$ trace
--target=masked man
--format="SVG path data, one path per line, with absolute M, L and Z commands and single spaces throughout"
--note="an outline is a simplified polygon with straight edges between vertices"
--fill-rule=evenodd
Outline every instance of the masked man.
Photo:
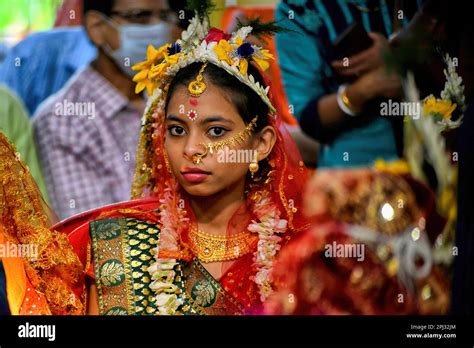
M 170 8 L 167 0 L 85 0 L 84 5 L 84 26 L 91 41 L 98 49 L 97 58 L 88 66 L 73 76 L 66 86 L 42 104 L 34 117 L 35 134 L 41 162 L 53 209 L 62 219 L 99 206 L 129 199 L 130 185 L 132 181 L 141 119 L 145 104 L 143 96 L 135 94 L 131 67 L 136 63 L 145 59 L 144 54 L 149 44 L 158 47 L 177 38 L 180 34 L 178 14 Z

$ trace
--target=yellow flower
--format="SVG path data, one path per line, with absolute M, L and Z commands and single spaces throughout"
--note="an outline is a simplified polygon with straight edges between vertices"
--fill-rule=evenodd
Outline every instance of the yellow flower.
M 376 171 L 399 175 L 397 174 L 406 174 L 410 173 L 410 169 L 409 165 L 404 159 L 387 162 L 382 159 L 377 159 L 374 164 L 374 167 Z
M 239 63 L 239 69 L 242 75 L 247 75 L 248 65 L 248 63 L 247 59 L 243 58 L 242 58 Z
M 151 81 L 147 79 L 143 79 L 138 81 L 135 79 L 136 75 L 135 76 L 133 79 L 137 83 L 135 87 L 135 93 L 137 94 L 141 93 L 146 87 L 148 93 L 151 95 L 153 85 L 152 85 Z
M 149 45 L 147 49 L 147 60 L 136 64 L 132 68 L 132 70 L 139 70 L 139 72 L 134 76 L 133 81 L 137 83 L 135 90 L 137 94 L 144 90 L 146 88 L 148 93 L 151 95 L 156 85 L 151 79 L 150 74 L 155 64 L 163 59 L 165 55 L 170 44 L 166 44 L 157 49 L 153 45 Z
M 218 44 L 214 47 L 214 52 L 216 53 L 217 57 L 219 60 L 227 62 L 229 65 L 233 65 L 233 61 L 230 56 L 231 53 L 234 49 L 230 43 L 228 41 L 224 40 L 220 40 Z
M 146 61 L 135 64 L 132 68 L 132 70 L 143 70 L 148 68 L 148 69 L 159 61 L 163 59 L 165 54 L 167 51 L 167 49 L 172 46 L 169 44 L 165 44 L 158 49 L 154 48 L 154 46 L 153 45 L 149 45 L 147 49 L 147 57 Z
M 238 36 L 235 38 L 235 42 L 237 47 L 241 46 L 244 42 L 241 38 L 242 37 Z
M 164 55 L 165 60 L 168 64 L 172 65 L 176 64 L 183 55 L 182 53 L 177 53 L 170 56 L 167 54 Z
M 270 59 L 274 59 L 274 57 L 267 49 L 263 49 L 256 53 L 252 56 L 252 58 L 259 67 L 264 71 L 268 69 L 270 65 L 268 61 Z
M 433 96 L 431 96 L 425 100 L 423 104 L 423 108 L 425 115 L 432 114 L 437 114 L 442 116 L 443 118 L 450 119 L 452 115 L 452 112 L 456 109 L 457 105 L 448 100 L 437 99 Z
M 144 90 L 146 87 L 147 92 L 150 96 L 154 93 L 153 92 L 157 87 L 157 83 L 154 82 L 150 80 L 147 79 L 139 82 L 138 82 L 135 88 L 135 93 L 137 94 Z
M 165 61 L 165 62 L 162 63 L 152 67 L 148 75 L 148 78 L 151 79 L 155 79 L 163 74 L 170 65 L 169 63 Z
M 451 188 L 445 188 L 442 192 L 440 196 L 439 203 L 441 213 L 445 216 L 448 220 L 453 221 L 457 218 L 457 207 L 455 191 Z

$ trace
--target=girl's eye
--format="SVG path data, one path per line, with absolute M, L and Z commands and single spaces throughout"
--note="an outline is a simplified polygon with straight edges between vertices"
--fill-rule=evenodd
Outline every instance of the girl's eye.
M 185 131 L 183 127 L 178 126 L 174 125 L 176 126 L 169 126 L 168 129 L 169 133 L 173 136 L 183 136 L 185 133 Z
M 213 127 L 208 130 L 208 134 L 212 137 L 222 137 L 227 131 L 227 130 L 221 127 Z

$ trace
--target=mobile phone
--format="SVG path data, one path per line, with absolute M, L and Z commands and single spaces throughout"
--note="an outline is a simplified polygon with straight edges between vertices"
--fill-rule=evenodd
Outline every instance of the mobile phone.
M 373 42 L 361 24 L 357 22 L 355 22 L 351 25 L 340 34 L 333 44 L 333 49 L 334 59 L 337 60 L 352 56 L 369 48 L 372 46 Z

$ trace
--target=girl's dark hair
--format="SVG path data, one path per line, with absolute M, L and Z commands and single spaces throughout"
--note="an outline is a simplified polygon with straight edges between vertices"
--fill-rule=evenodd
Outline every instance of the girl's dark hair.
M 268 123 L 267 115 L 269 111 L 268 107 L 256 92 L 233 76 L 224 70 L 210 63 L 209 62 L 204 71 L 204 81 L 209 82 L 221 89 L 224 95 L 233 105 L 242 118 L 245 124 L 249 124 L 254 117 L 258 115 L 256 131 L 263 129 Z M 187 86 L 191 81 L 195 80 L 203 63 L 193 63 L 178 72 L 170 84 L 167 96 L 165 111 L 167 110 L 168 104 L 172 95 L 179 86 Z M 249 63 L 248 74 L 253 76 L 256 82 L 258 81 L 260 85 L 266 87 L 262 77 L 258 69 Z

